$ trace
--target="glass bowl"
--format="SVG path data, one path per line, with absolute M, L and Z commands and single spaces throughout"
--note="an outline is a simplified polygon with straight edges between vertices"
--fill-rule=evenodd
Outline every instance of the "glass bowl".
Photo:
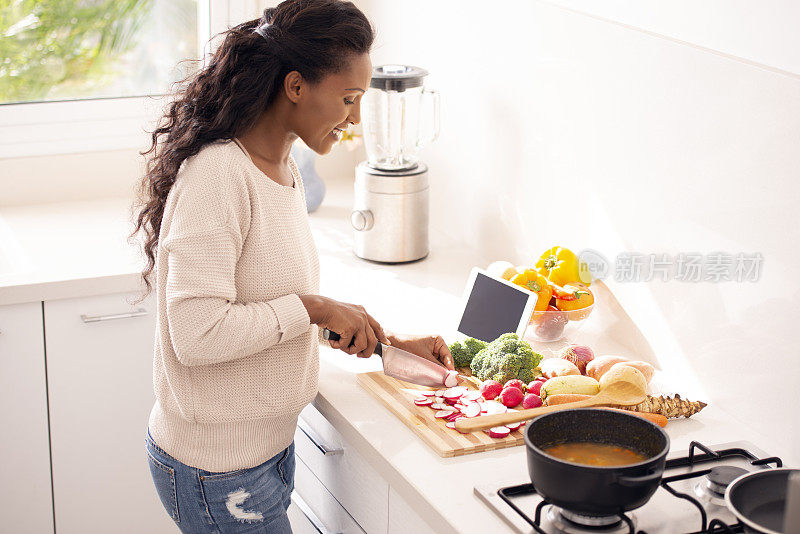
M 577 310 L 563 311 L 554 311 L 550 310 L 540 311 L 534 311 L 529 324 L 525 332 L 524 337 L 537 341 L 547 342 L 558 341 L 564 339 L 571 339 L 590 315 L 596 303 L 594 303 L 586 307 Z

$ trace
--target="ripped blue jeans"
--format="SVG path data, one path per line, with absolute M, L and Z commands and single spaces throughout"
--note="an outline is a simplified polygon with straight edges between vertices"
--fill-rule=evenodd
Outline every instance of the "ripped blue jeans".
M 146 442 L 147 459 L 157 493 L 168 514 L 184 534 L 206 533 L 221 534 L 259 533 L 292 534 L 287 512 L 294 485 L 295 458 L 294 453 L 294 443 L 262 464 L 251 468 L 225 472 L 212 472 L 188 466 L 171 457 L 154 442 L 148 431 Z

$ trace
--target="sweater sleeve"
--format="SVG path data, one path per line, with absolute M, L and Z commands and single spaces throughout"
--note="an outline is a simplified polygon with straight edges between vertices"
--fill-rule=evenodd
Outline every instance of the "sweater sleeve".
M 194 233 L 168 238 L 161 247 L 168 255 L 168 272 L 166 278 L 166 312 L 169 330 L 174 350 L 179 361 L 188 366 L 213 364 L 237 359 L 256 353 L 306 332 L 310 326 L 309 316 L 298 294 L 288 294 L 269 301 L 244 303 L 236 301 L 235 270 L 239 252 L 237 231 L 228 225 Z

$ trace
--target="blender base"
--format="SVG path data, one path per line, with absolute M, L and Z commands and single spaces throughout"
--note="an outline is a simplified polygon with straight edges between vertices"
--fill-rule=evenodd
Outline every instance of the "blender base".
M 377 170 L 363 162 L 357 167 L 354 188 L 354 206 L 351 216 L 351 223 L 354 228 L 354 254 L 360 258 L 379 263 L 389 264 L 406 263 L 426 258 L 429 253 L 428 233 L 429 217 L 429 195 L 427 166 L 422 163 L 404 172 Z

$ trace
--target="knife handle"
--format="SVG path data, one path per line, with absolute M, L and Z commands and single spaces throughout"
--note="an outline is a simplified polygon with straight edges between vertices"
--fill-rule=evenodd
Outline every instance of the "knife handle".
M 330 341 L 336 341 L 340 340 L 340 335 L 326 328 L 323 331 L 323 339 Z M 382 343 L 378 342 L 373 353 L 382 356 Z M 349 346 L 353 347 L 353 341 L 352 339 Z

